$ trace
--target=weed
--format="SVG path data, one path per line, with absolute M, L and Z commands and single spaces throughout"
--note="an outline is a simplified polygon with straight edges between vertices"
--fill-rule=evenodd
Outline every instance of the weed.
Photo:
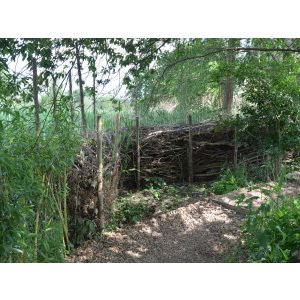
M 250 261 L 257 262 L 290 262 L 294 253 L 300 249 L 300 199 L 296 197 L 292 197 L 286 196 L 281 193 L 285 171 L 283 170 L 280 175 L 280 179 L 272 191 L 277 196 L 272 196 L 272 193 L 268 192 L 268 198 L 266 202 L 260 206 L 258 210 L 254 211 L 252 206 L 248 205 L 248 213 L 243 225 L 241 237 L 243 241 L 244 247 L 247 251 Z M 251 199 L 245 199 L 249 204 Z
M 133 201 L 132 195 L 128 195 L 130 196 L 123 197 L 119 199 L 116 203 L 115 209 L 113 214 L 109 221 L 108 225 L 106 226 L 105 231 L 110 231 L 122 226 L 125 225 L 133 224 L 140 220 L 147 215 L 147 206 L 145 203 L 141 202 L 137 202 Z
M 215 181 L 212 185 L 212 191 L 216 194 L 220 195 L 228 193 L 237 189 L 238 188 L 244 187 L 252 183 L 248 178 L 246 174 L 246 170 L 245 166 L 241 165 L 235 170 L 227 169 L 223 169 L 220 174 L 219 180 Z

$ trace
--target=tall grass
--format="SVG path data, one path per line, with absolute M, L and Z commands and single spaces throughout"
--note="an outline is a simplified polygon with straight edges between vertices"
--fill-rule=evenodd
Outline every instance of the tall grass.
M 161 109 L 141 111 L 140 116 L 140 122 L 141 126 L 147 127 L 158 126 L 183 126 L 188 124 L 187 120 L 188 112 L 181 108 L 177 108 L 169 112 L 168 110 Z M 193 124 L 196 124 L 209 119 L 216 119 L 219 115 L 219 110 L 209 107 L 203 107 L 198 109 L 191 112 Z M 117 111 L 112 107 L 106 107 L 106 109 L 97 109 L 98 113 L 102 116 L 103 120 L 104 130 L 108 131 L 114 127 L 115 118 Z M 121 114 L 121 128 L 131 128 L 135 123 L 135 114 L 132 108 L 128 106 L 123 106 L 120 112 Z M 92 131 L 94 127 L 94 118 L 92 110 L 87 110 L 86 114 L 87 124 L 88 129 Z M 77 114 L 77 125 L 80 129 L 81 123 L 81 118 L 79 112 Z

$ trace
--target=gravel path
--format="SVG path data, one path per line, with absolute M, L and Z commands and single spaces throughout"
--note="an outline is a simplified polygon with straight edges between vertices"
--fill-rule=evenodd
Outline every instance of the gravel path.
M 242 221 L 241 216 L 236 213 L 208 200 L 202 200 L 179 208 L 138 223 L 132 226 L 121 229 L 114 232 L 105 233 L 98 242 L 92 241 L 81 247 L 77 248 L 73 255 L 68 258 L 68 262 L 94 262 L 127 263 L 135 262 L 142 263 L 206 263 L 223 262 L 226 256 L 234 246 L 239 233 L 239 229 Z

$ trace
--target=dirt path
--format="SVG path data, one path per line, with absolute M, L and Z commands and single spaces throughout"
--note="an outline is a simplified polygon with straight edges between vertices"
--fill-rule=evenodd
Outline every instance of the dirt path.
M 223 262 L 226 256 L 234 246 L 239 233 L 242 217 L 235 212 L 208 200 L 202 199 L 199 201 L 179 208 L 138 223 L 133 226 L 121 229 L 117 231 L 104 234 L 99 242 L 91 241 L 84 246 L 77 249 L 73 255 L 67 260 L 70 262 L 100 262 L 123 263 L 135 262 L 146 263 L 193 263 L 191 262 L 204 263 Z

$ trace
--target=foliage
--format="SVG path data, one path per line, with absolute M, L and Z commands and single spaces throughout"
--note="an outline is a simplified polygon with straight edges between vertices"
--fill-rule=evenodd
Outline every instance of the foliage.
M 148 183 L 144 191 L 146 194 L 150 194 L 163 212 L 167 209 L 170 209 L 175 208 L 179 206 L 182 200 L 182 198 L 180 195 L 179 189 L 174 185 L 170 184 L 168 184 L 163 180 L 159 178 L 152 178 L 147 180 Z
M 32 125 L 31 110 L 27 109 L 22 116 L 17 111 L 11 116 L 10 121 L 0 120 L 0 135 L 0 199 L 0 212 L 1 216 L 0 237 L 1 241 L 0 248 L 0 261 L 5 262 L 53 262 L 63 261 L 69 247 L 67 238 L 66 199 L 67 193 L 66 174 L 71 164 L 78 143 L 78 139 L 69 125 L 62 109 L 60 116 L 60 127 L 54 131 L 53 123 L 49 121 L 44 124 L 43 131 L 40 136 L 36 137 Z
M 117 200 L 115 207 L 115 211 L 108 223 L 105 230 L 109 231 L 115 229 L 124 225 L 133 224 L 140 220 L 147 215 L 147 206 L 145 203 L 141 202 L 134 202 L 131 196 L 126 196 L 128 197 L 122 197 L 121 199 Z
M 153 213 L 152 208 L 158 207 L 161 211 L 165 211 L 169 209 L 173 209 L 179 206 L 182 201 L 179 189 L 174 185 L 169 185 L 165 182 L 159 178 L 155 179 L 149 180 L 146 188 L 142 191 L 140 196 L 138 193 L 135 195 L 130 193 L 125 196 L 119 198 L 116 203 L 113 215 L 109 221 L 107 226 L 105 230 L 112 230 L 129 224 L 133 224 L 142 219 L 149 216 Z
M 280 191 L 282 183 L 278 183 L 274 191 L 276 194 L 276 198 L 272 197 L 268 192 L 269 198 L 257 211 L 250 209 L 243 225 L 242 234 L 243 246 L 247 251 L 250 261 L 255 262 L 291 262 L 294 251 L 298 251 L 300 248 L 300 235 L 299 231 L 300 225 L 300 199 L 296 197 L 283 196 Z
M 97 233 L 96 229 L 97 227 L 94 220 L 86 219 L 84 219 L 80 217 L 79 216 L 76 220 L 77 222 L 75 232 L 76 230 L 76 238 L 74 241 L 75 246 L 81 245 L 84 241 L 92 239 L 97 237 Z
M 169 125 L 186 122 L 186 114 L 191 113 L 195 122 L 216 116 L 222 106 L 220 101 L 225 78 L 233 78 L 236 92 L 244 92 L 240 99 L 241 109 L 237 124 L 239 138 L 245 136 L 264 155 L 273 159 L 268 164 L 274 168 L 280 161 L 284 152 L 291 148 L 300 149 L 299 130 L 300 117 L 299 108 L 300 90 L 296 80 L 299 76 L 299 63 L 298 56 L 300 45 L 299 39 L 171 39 L 167 38 L 127 39 L 60 38 L 56 39 L 6 39 L 0 38 L 0 218 L 0 251 L 1 261 L 61 261 L 71 245 L 68 241 L 68 222 L 65 199 L 68 191 L 66 177 L 79 143 L 76 128 L 77 123 L 70 120 L 70 112 L 78 97 L 76 90 L 72 95 L 66 93 L 67 78 L 73 70 L 73 82 L 79 83 L 74 77 L 76 53 L 79 58 L 77 68 L 86 70 L 85 81 L 79 82 L 84 85 L 86 102 L 80 106 L 83 120 L 87 111 L 89 128 L 94 128 L 95 115 L 89 114 L 89 98 L 96 97 L 97 104 L 96 113 L 103 114 L 106 128 L 112 128 L 115 111 L 120 111 L 120 101 L 111 92 L 105 105 L 101 93 L 112 78 L 120 75 L 120 67 L 128 70 L 122 81 L 128 87 L 131 106 L 124 106 L 122 125 L 128 127 L 132 126 L 135 114 L 142 114 L 141 125 Z M 150 182 L 145 192 L 157 203 L 162 210 L 166 208 L 166 198 L 172 199 L 167 207 L 176 207 L 181 200 L 175 187 L 159 182 Z M 117 227 L 123 222 L 134 222 L 148 212 L 146 208 L 129 200 L 121 199 L 117 205 L 114 221 Z M 230 171 L 226 170 L 213 187 L 218 194 L 246 185 L 248 181 L 245 170 Z M 38 90 L 41 100 L 40 105 L 33 106 L 32 58 L 37 60 L 38 73 L 37 80 Z M 94 233 L 93 221 L 88 220 L 78 224 L 79 239 L 92 237 Z M 39 110 L 41 132 L 34 132 L 33 115 Z M 163 109 L 163 103 L 174 100 L 177 106 L 170 113 Z M 25 68 L 18 70 L 10 66 L 21 61 Z M 89 75 L 94 79 L 92 88 L 88 83 Z M 244 47 L 241 51 L 230 47 Z M 75 107 L 77 115 L 80 107 Z
M 252 183 L 251 182 L 247 176 L 246 169 L 245 165 L 241 165 L 235 170 L 231 170 L 230 168 L 224 169 L 221 172 L 218 180 L 212 183 L 212 190 L 215 194 L 220 195 L 225 194 L 248 185 Z

